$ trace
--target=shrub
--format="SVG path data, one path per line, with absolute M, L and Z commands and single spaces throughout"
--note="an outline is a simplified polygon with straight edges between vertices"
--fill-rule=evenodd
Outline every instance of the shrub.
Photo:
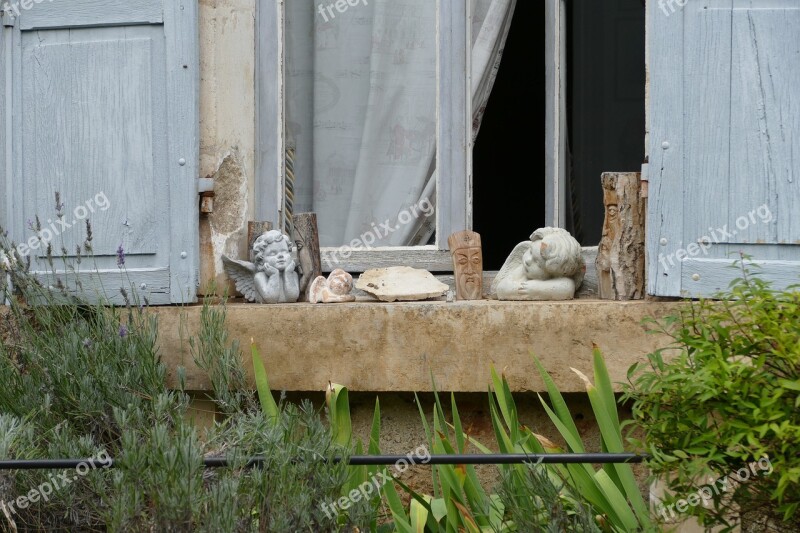
M 169 390 L 157 346 L 158 323 L 127 281 L 124 264 L 120 271 L 125 307 L 104 306 L 102 299 L 87 299 L 71 275 L 77 270 L 62 256 L 64 267 L 57 276 L 48 247 L 49 275 L 34 274 L 0 229 L 0 300 L 9 299 L 10 307 L 0 347 L 0 459 L 115 457 L 114 468 L 94 468 L 87 471 L 0 471 L 0 529 L 26 531 L 72 530 L 77 531 L 350 531 L 356 525 L 373 523 L 375 511 L 371 506 L 361 506 L 344 515 L 326 516 L 321 505 L 339 497 L 350 476 L 346 461 L 336 462 L 333 457 L 347 457 L 348 449 L 336 444 L 326 423 L 309 403 L 280 405 L 279 417 L 263 415 L 252 393 L 245 391 L 241 352 L 226 336 L 224 305 L 203 308 L 200 332 L 192 332 L 192 352 L 199 365 L 209 373 L 221 411 L 228 417 L 202 435 L 188 420 L 189 398 L 182 390 Z M 63 476 L 68 481 L 26 506 L 3 505 Z M 232 468 L 206 469 L 203 458 L 224 456 L 233 459 Z M 264 455 L 265 464 L 247 468 L 246 459 L 253 455 Z M 40 282 L 49 277 L 52 287 Z
M 675 339 L 673 345 L 649 355 L 647 364 L 638 364 L 630 369 L 626 397 L 633 400 L 634 421 L 646 431 L 645 445 L 652 456 L 650 467 L 655 475 L 666 482 L 673 500 L 696 494 L 704 495 L 708 505 L 692 505 L 684 512 L 698 517 L 703 524 L 732 526 L 740 516 L 766 509 L 777 511 L 781 519 L 797 522 L 800 502 L 800 363 L 800 293 L 795 286 L 785 291 L 772 291 L 769 284 L 755 277 L 744 259 L 736 263 L 743 273 L 726 292 L 688 304 L 676 314 L 653 326 Z

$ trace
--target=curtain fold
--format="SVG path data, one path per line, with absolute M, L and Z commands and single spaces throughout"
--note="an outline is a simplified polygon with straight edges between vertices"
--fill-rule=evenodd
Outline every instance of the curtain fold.
M 427 244 L 435 232 L 435 214 L 426 215 L 435 204 L 436 104 L 436 3 L 430 0 L 375 0 L 348 5 L 345 11 L 321 14 L 313 2 L 287 1 L 287 54 L 286 77 L 287 99 L 287 145 L 294 150 L 294 212 L 315 211 L 318 217 L 321 245 L 397 246 Z M 471 0 L 473 12 L 472 75 L 474 134 L 478 130 L 498 69 L 516 0 Z

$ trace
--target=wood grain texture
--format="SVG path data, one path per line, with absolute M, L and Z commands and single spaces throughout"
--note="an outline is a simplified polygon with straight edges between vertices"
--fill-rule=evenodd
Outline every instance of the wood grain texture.
M 682 283 L 684 288 L 683 296 L 695 298 L 703 296 L 710 296 L 717 292 L 726 290 L 734 279 L 741 278 L 743 273 L 741 269 L 734 266 L 731 259 L 698 260 L 689 258 L 685 260 Z M 772 288 L 776 290 L 784 290 L 789 287 L 800 285 L 800 268 L 797 261 L 763 260 L 747 265 L 752 274 L 764 279 L 768 279 L 772 284 Z
M 173 303 L 195 302 L 199 279 L 199 216 L 196 181 L 199 176 L 199 91 L 200 79 L 198 5 L 197 0 L 171 0 L 164 5 L 164 22 L 166 43 L 167 97 L 169 101 L 168 121 L 169 125 L 170 216 L 172 245 L 170 249 L 171 296 Z
M 293 231 L 293 239 L 298 249 L 299 264 L 303 271 L 300 281 L 300 289 L 303 296 L 302 300 L 307 299 L 310 283 L 322 274 L 317 217 L 315 213 L 299 213 L 292 216 Z
M 90 218 L 94 228 L 94 253 L 99 256 L 113 256 L 121 244 L 129 255 L 154 254 L 159 247 L 169 245 L 169 236 L 163 234 L 168 208 L 165 123 L 167 103 L 163 95 L 164 71 L 152 62 L 153 57 L 164 57 L 160 27 L 133 27 L 124 35 L 116 28 L 93 28 L 76 31 L 55 30 L 43 37 L 31 32 L 23 32 L 23 135 L 25 189 L 22 207 L 28 219 L 37 214 L 46 228 L 48 219 L 55 219 L 54 191 L 60 192 L 67 211 L 65 221 L 71 228 L 56 241 L 72 252 L 85 238 L 81 219 Z M 90 209 L 80 210 L 91 199 Z
M 406 266 L 424 269 L 434 272 L 452 272 L 452 259 L 448 250 L 437 250 L 429 246 L 425 247 L 384 248 L 364 249 L 345 249 L 325 248 L 321 249 L 322 270 L 327 273 L 337 268 L 341 268 L 351 273 L 363 272 L 373 268 L 383 268 L 395 266 Z
M 437 206 L 437 245 L 440 250 L 447 250 L 446 238 L 455 231 L 472 228 L 472 201 L 471 197 L 472 177 L 472 105 L 470 60 L 471 56 L 471 44 L 468 40 L 468 3 L 448 0 L 438 0 L 438 45 L 439 49 L 437 106 L 438 112 L 436 176 Z
M 601 184 L 604 195 L 605 216 L 602 237 L 596 261 L 600 299 L 621 300 L 643 299 L 644 295 L 645 247 L 645 201 L 641 196 L 641 173 L 604 173 L 601 177 Z
M 262 220 L 283 220 L 279 207 L 282 201 L 279 188 L 283 181 L 285 160 L 284 123 L 284 80 L 282 75 L 284 56 L 284 0 L 259 0 L 256 4 L 256 70 L 255 74 L 256 96 L 256 169 L 255 198 L 256 217 Z
M 682 137 L 683 123 L 680 111 L 683 107 L 683 92 L 680 84 L 684 75 L 683 40 L 683 14 L 667 17 L 652 5 L 647 10 L 647 35 L 649 83 L 649 104 L 648 115 L 650 119 L 648 227 L 647 241 L 648 267 L 647 282 L 649 295 L 672 296 L 680 294 L 680 263 L 675 270 L 668 272 L 661 268 L 658 258 L 664 249 L 660 241 L 680 243 L 683 227 L 682 168 L 684 145 Z M 675 43 L 680 43 L 680 47 L 675 50 Z
M 734 260 L 730 253 L 746 249 L 756 260 L 768 262 L 770 268 L 764 272 L 765 279 L 782 285 L 800 269 L 800 219 L 795 215 L 800 206 L 800 153 L 797 149 L 797 133 L 800 129 L 800 93 L 800 63 L 785 59 L 800 54 L 797 39 L 790 37 L 800 33 L 800 6 L 789 0 L 770 0 L 756 4 L 747 0 L 710 0 L 702 4 L 685 5 L 680 14 L 666 17 L 657 9 L 648 10 L 648 30 L 650 86 L 650 176 L 648 218 L 648 292 L 660 296 L 711 295 L 728 276 L 724 267 Z M 719 274 L 709 274 L 714 268 L 723 268 Z
M 483 286 L 482 282 L 483 264 L 481 237 L 475 232 L 466 230 L 454 233 L 448 238 L 448 244 L 453 261 L 453 268 L 455 280 L 456 296 L 457 300 L 480 300 L 483 295 Z
M 70 0 L 68 7 L 59 2 L 46 1 L 40 0 L 30 9 L 20 11 L 19 22 L 22 31 L 28 30 L 62 28 L 71 28 L 93 26 L 131 25 L 138 24 L 159 24 L 163 22 L 162 5 L 165 0 L 138 0 L 134 2 L 127 0 Z M 178 0 L 168 0 L 167 4 L 174 3 Z
M 131 305 L 167 305 L 171 303 L 170 284 L 170 273 L 168 268 L 154 269 L 139 269 L 131 268 L 123 272 L 118 269 L 110 270 L 100 270 L 93 272 L 66 273 L 62 270 L 33 273 L 45 286 L 57 287 L 59 280 L 67 289 L 70 294 L 78 295 L 86 301 L 91 302 L 98 302 L 98 295 L 103 295 L 103 302 L 113 305 L 125 305 L 125 300 L 120 289 L 125 288 Z M 57 290 L 53 289 L 56 295 Z
M 130 3 L 74 0 L 68 8 L 40 3 L 28 12 L 43 8 L 36 31 L 13 29 L 13 173 L 17 178 L 10 186 L 10 228 L 15 239 L 22 242 L 30 236 L 26 221 L 39 214 L 43 231 L 50 230 L 57 256 L 63 242 L 70 256 L 85 237 L 85 218 L 92 220 L 96 264 L 112 293 L 119 289 L 116 250 L 121 246 L 126 252 L 125 267 L 142 278 L 168 276 L 172 281 L 165 285 L 158 281 L 153 304 L 194 302 L 197 283 L 198 214 L 196 181 L 199 155 L 199 82 L 196 2 L 172 1 L 164 8 L 163 24 L 149 24 L 161 20 L 161 2 L 157 4 L 158 17 L 150 17 L 150 1 L 137 6 L 137 16 L 130 15 Z M 102 7 L 102 19 L 75 28 L 74 16 Z M 64 226 L 55 217 L 54 194 L 58 190 L 65 207 Z M 40 261 L 34 261 L 34 270 L 44 270 Z M 167 286 L 167 299 L 159 289 Z

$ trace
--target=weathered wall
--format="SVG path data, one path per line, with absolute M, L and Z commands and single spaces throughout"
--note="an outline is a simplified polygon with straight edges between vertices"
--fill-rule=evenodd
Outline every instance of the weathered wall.
M 210 177 L 215 179 L 214 213 L 201 216 L 201 262 L 200 267 L 201 295 L 209 282 L 214 281 L 221 287 L 227 282 L 221 263 L 221 255 L 241 256 L 245 250 L 244 244 L 248 219 L 252 219 L 254 201 L 255 113 L 255 0 L 200 0 L 201 118 L 200 177 Z

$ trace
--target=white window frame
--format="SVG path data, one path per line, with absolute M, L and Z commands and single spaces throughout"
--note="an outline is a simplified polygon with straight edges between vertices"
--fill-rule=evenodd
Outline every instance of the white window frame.
M 452 271 L 452 261 L 447 250 L 447 237 L 452 233 L 472 226 L 472 163 L 470 50 L 466 43 L 471 42 L 467 1 L 437 0 L 437 148 L 436 175 L 437 209 L 436 244 L 427 246 L 403 247 L 377 247 L 369 249 L 321 248 L 323 271 L 337 267 L 356 272 L 376 267 L 406 265 L 436 271 Z M 285 0 L 262 0 L 257 3 L 256 98 L 256 217 L 276 223 L 283 220 L 285 140 L 284 136 L 285 98 L 283 70 L 285 63 Z M 336 261 L 332 260 L 331 253 L 339 251 Z M 346 260 L 341 258 L 345 250 L 350 251 Z
M 472 156 L 473 152 L 471 74 L 471 14 L 469 0 L 437 0 L 437 159 L 436 164 L 437 220 L 435 245 L 407 247 L 378 247 L 366 249 L 321 248 L 323 271 L 338 267 L 353 272 L 360 272 L 370 268 L 404 265 L 440 272 L 452 272 L 452 263 L 446 239 L 452 232 L 472 228 L 473 207 L 472 196 Z M 260 0 L 256 5 L 256 158 L 255 211 L 257 219 L 282 225 L 283 217 L 285 166 L 285 147 L 284 127 L 286 106 L 284 84 L 285 46 L 285 0 Z M 546 82 L 547 86 L 546 155 L 546 220 L 548 225 L 563 227 L 565 223 L 566 97 L 566 20 L 564 0 L 546 0 Z M 343 260 L 342 250 L 350 251 L 349 259 Z M 330 256 L 338 250 L 336 260 Z

